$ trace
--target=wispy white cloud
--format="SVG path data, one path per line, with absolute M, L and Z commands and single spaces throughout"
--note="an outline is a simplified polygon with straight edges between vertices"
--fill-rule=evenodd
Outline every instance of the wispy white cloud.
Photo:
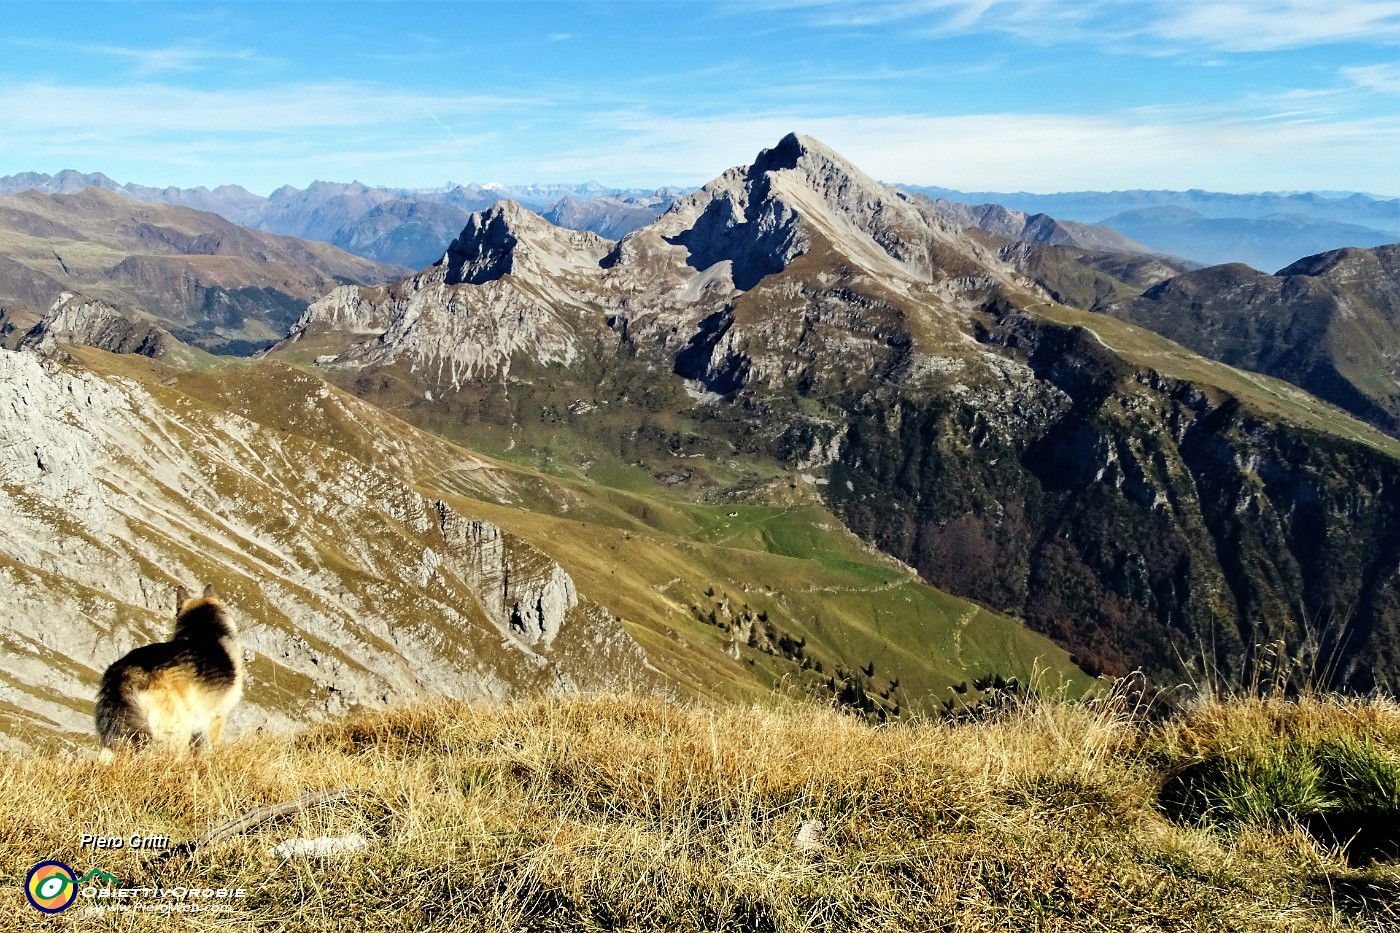
M 264 192 L 285 182 L 304 184 L 314 178 L 366 177 L 385 184 L 438 183 L 451 175 L 474 176 L 472 166 L 500 158 L 500 128 L 554 106 L 541 98 L 432 95 L 356 83 L 293 84 L 253 90 L 201 90 L 154 82 L 124 88 L 33 83 L 0 87 L 0 163 L 18 170 L 37 166 L 49 169 L 97 164 L 116 177 L 129 165 L 125 179 L 153 184 L 212 184 L 234 181 Z M 488 170 L 500 174 L 494 160 Z
M 1121 25 L 1110 26 L 1105 19 L 1105 12 L 1135 8 L 1140 15 L 1143 5 L 1157 0 L 868 0 L 856 3 L 849 0 L 751 0 L 728 8 L 732 16 L 750 13 L 755 9 L 801 16 L 806 25 L 833 28 L 901 27 L 906 35 L 924 38 L 945 37 L 961 33 L 996 32 L 1010 34 L 1042 44 L 1090 38 L 1110 39 L 1123 31 Z
M 1395 0 L 1189 0 L 1164 5 L 1152 26 L 1153 32 L 1166 39 L 1188 43 L 1202 43 L 1214 48 L 1242 52 L 1271 51 L 1340 42 L 1358 42 L 1376 45 L 1393 45 L 1400 42 L 1400 3 Z
M 429 95 L 348 82 L 295 84 L 254 89 L 204 90 L 168 84 L 143 84 L 112 87 L 39 83 L 0 86 L 0 122 L 8 135 L 80 129 L 105 133 L 114 138 L 164 133 L 241 133 L 264 134 L 328 127 L 395 127 L 426 114 L 472 114 L 538 106 L 544 101 L 522 97 Z
M 990 8 L 1005 0 L 902 0 L 853 4 L 823 4 L 814 12 L 814 22 L 819 25 L 842 26 L 873 26 L 937 16 L 950 29 L 966 28 L 976 23 Z
M 138 76 L 186 73 L 226 66 L 231 61 L 266 67 L 274 61 L 249 49 L 215 49 L 199 43 L 184 43 L 153 48 L 27 38 L 5 40 L 11 44 L 88 56 L 102 56 L 126 62 Z
M 399 52 L 375 51 L 361 51 L 357 53 L 360 58 L 371 61 L 387 62 L 397 64 L 414 64 L 447 61 L 453 58 L 460 57 L 460 53 L 445 51 L 435 51 L 428 49 L 415 49 Z
M 812 24 L 830 26 L 866 26 L 900 22 L 932 16 L 944 16 L 965 24 L 971 24 L 990 8 L 1000 3 L 1017 2 L 1021 0 L 865 0 L 853 3 L 848 0 L 752 0 L 744 4 L 732 4 L 729 8 L 733 13 L 741 10 L 796 11 L 805 13 Z
M 566 149 L 540 166 L 546 177 L 603 177 L 603 167 L 623 161 L 634 178 L 692 183 L 717 174 L 717 168 L 743 163 L 793 129 L 816 136 L 878 178 L 975 190 L 1060 190 L 1114 187 L 1212 187 L 1218 190 L 1301 189 L 1331 187 L 1400 191 L 1400 169 L 1384 153 L 1400 148 L 1400 126 L 1389 120 L 1246 119 L 1184 110 L 1147 115 L 1129 112 L 1099 116 L 1005 113 L 939 117 L 920 115 L 813 117 L 775 113 L 673 119 L 644 112 L 618 112 L 599 119 L 593 133 L 609 140 L 606 150 L 593 147 Z M 1337 165 L 1352 165 L 1349 177 L 1339 178 Z M 1286 164 L 1274 158 L 1279 151 L 1292 154 Z
M 1342 188 L 1400 193 L 1400 120 L 1338 115 L 1332 100 L 1346 89 L 1248 96 L 1207 106 L 1152 106 L 1095 115 L 1004 111 L 962 115 L 831 113 L 828 106 L 777 106 L 752 112 L 676 113 L 644 105 L 599 112 L 544 98 L 431 95 L 356 83 L 299 84 L 258 90 L 205 91 L 154 83 L 125 88 L 35 83 L 0 87 L 0 160 L 25 168 L 92 165 L 95 153 L 105 171 L 121 163 L 166 166 L 167 177 L 132 178 L 147 183 L 240 183 L 265 190 L 287 181 L 373 176 L 382 183 L 421 185 L 451 177 L 521 181 L 596 179 L 626 185 L 703 182 L 795 130 L 817 136 L 878 178 L 978 190 L 1056 190 L 1115 187 L 1207 187 L 1219 190 Z M 1387 68 L 1369 66 L 1348 72 L 1352 82 L 1382 84 L 1400 77 Z
M 1400 95 L 1400 64 L 1381 64 L 1376 65 L 1349 67 L 1341 69 L 1340 74 L 1354 85 L 1367 90 L 1392 95 Z
M 1043 45 L 1064 42 L 1092 43 L 1127 53 L 1129 41 L 1156 44 L 1155 52 L 1196 54 L 1203 48 L 1236 52 L 1272 51 L 1340 42 L 1391 45 L 1400 42 L 1400 3 L 1395 0 L 873 0 L 861 4 L 838 0 L 757 0 L 759 9 L 803 15 L 808 25 L 831 27 L 868 27 L 902 25 L 925 38 L 975 32 L 998 32 Z
M 552 42 L 560 42 L 579 38 L 578 34 L 566 32 L 552 32 L 545 37 Z

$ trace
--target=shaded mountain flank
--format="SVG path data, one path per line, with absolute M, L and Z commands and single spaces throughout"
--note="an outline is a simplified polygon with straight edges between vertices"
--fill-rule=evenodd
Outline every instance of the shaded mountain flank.
M 850 528 L 939 587 L 1016 617 L 1063 644 L 1090 671 L 1143 668 L 1160 680 L 1255 677 L 1278 655 L 1305 659 L 1303 673 L 1349 689 L 1393 688 L 1400 680 L 1400 465 L 1395 442 L 1290 385 L 1211 362 L 1136 326 L 1064 306 L 1016 253 L 1030 242 L 967 229 L 922 198 L 880 185 L 811 137 L 789 135 L 749 166 L 733 168 L 620 241 L 570 248 L 565 232 L 522 209 L 479 219 L 454 259 L 382 288 L 341 288 L 312 305 L 273 354 L 315 363 L 342 385 L 421 424 L 547 464 L 563 454 L 575 476 L 637 474 L 695 497 L 778 496 L 809 486 Z M 742 463 L 763 464 L 737 482 Z
M 1271 276 L 1239 264 L 1210 267 L 1169 279 L 1147 290 L 1141 296 L 1106 306 L 1107 313 L 1150 329 L 1212 359 L 1284 379 L 1391 434 L 1400 433 L 1400 257 L 1400 244 L 1369 249 L 1341 249 L 1302 259 Z

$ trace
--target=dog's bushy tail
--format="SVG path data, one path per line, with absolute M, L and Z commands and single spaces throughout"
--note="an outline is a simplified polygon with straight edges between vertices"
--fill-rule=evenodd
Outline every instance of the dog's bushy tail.
M 120 744 L 143 745 L 150 739 L 150 727 L 143 712 L 135 699 L 138 693 L 147 687 L 151 679 L 151 673 L 136 664 L 110 668 L 105 673 L 100 686 L 95 711 L 96 728 L 104 749 L 109 750 Z

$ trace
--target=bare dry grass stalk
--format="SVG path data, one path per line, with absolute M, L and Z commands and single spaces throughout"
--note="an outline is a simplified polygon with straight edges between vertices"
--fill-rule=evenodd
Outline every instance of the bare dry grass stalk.
M 828 930 L 832 931 L 1375 930 L 1381 916 L 1357 890 L 1396 883 L 1389 869 L 1355 869 L 1299 831 L 1274 827 L 1229 834 L 1169 822 L 1154 804 L 1162 773 L 1151 759 L 1189 747 L 1187 728 L 1144 745 L 1144 728 L 1115 699 L 1082 705 L 1033 700 L 981 721 L 870 726 L 829 709 L 800 704 L 706 709 L 638 696 L 589 696 L 482 707 L 448 704 L 362 716 L 310 731 L 295 740 L 252 735 L 195 759 L 145 754 L 108 765 L 53 755 L 0 758 L 0 847 L 10 928 L 165 929 L 179 922 L 197 929 L 376 930 Z M 187 883 L 248 889 L 233 912 L 176 919 L 146 914 L 83 916 L 83 903 L 51 919 L 26 908 L 19 890 L 29 866 L 46 857 L 113 872 L 127 885 Z M 153 865 L 129 849 L 99 853 L 78 849 L 78 833 L 163 833 L 180 843 L 246 811 L 316 790 L 349 786 L 371 792 L 375 798 L 303 813 L 201 852 L 191 864 Z M 354 833 L 373 837 L 369 851 L 335 861 L 273 859 L 267 850 L 287 837 Z M 795 834 L 813 820 L 821 826 L 816 848 L 795 845 Z M 1203 733 L 1225 728 L 1223 715 L 1194 724 Z

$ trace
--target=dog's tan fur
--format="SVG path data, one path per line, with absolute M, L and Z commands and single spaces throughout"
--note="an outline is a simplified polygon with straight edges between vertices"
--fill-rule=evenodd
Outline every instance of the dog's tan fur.
M 106 756 L 121 745 L 140 747 L 151 745 L 173 749 L 213 745 L 220 738 L 224 721 L 241 697 L 244 671 L 238 632 L 210 585 L 201 597 L 194 598 L 181 586 L 176 595 L 176 620 L 172 640 L 139 647 L 107 668 L 98 695 L 94 719 Z

